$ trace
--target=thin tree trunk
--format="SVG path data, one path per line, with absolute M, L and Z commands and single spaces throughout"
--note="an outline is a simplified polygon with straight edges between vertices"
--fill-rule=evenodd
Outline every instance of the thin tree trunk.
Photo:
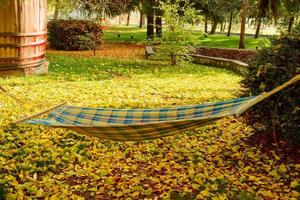
M 229 37 L 231 35 L 231 31 L 233 16 L 233 11 L 231 11 L 230 14 L 229 22 L 227 36 Z
M 153 38 L 154 34 L 154 16 L 152 15 L 148 15 L 147 18 L 147 38 L 149 39 Z
M 288 28 L 288 34 L 291 34 L 294 21 L 295 21 L 295 17 L 293 16 L 292 15 L 289 19 Z
M 119 24 L 123 23 L 122 22 L 121 15 L 119 15 Z
M 211 30 L 209 34 L 212 35 L 215 33 L 218 23 L 218 21 L 214 19 L 213 22 Z
M 248 10 L 249 0 L 243 0 L 243 3 L 241 15 L 241 28 L 240 33 L 239 48 L 241 49 L 245 49 L 245 35 L 246 21 Z
M 155 22 L 156 36 L 158 37 L 162 37 L 162 22 L 163 10 L 159 7 L 160 3 L 160 0 L 156 0 L 155 18 Z
M 60 6 L 60 1 L 58 0 L 56 0 L 55 7 L 55 9 L 53 19 L 56 20 L 58 19 L 59 12 Z
M 101 25 L 104 21 L 105 23 L 106 16 L 106 14 L 103 8 L 101 11 L 101 18 L 100 23 Z
M 156 25 L 156 36 L 158 37 L 162 37 L 162 20 L 161 16 L 156 16 L 155 27 Z
M 225 23 L 221 22 L 220 25 L 220 32 L 222 32 L 223 28 L 223 24 Z
M 222 30 L 222 32 L 224 32 L 227 24 L 227 22 L 225 18 Z
M 142 17 L 142 26 L 145 26 L 146 16 L 144 14 Z
M 141 10 L 139 10 L 140 14 L 139 24 L 139 28 L 142 28 L 143 24 L 143 12 L 142 14 Z
M 204 32 L 207 33 L 208 33 L 208 17 L 206 13 L 205 16 L 205 23 Z
M 261 26 L 262 20 L 262 19 L 263 18 L 259 17 L 257 22 L 257 26 L 254 38 L 257 39 L 259 36 Z
M 130 12 L 128 12 L 127 17 L 126 27 L 127 26 L 129 26 L 130 22 Z
M 147 16 L 147 37 L 148 39 L 152 39 L 154 36 L 154 2 L 155 4 L 154 0 L 150 0 L 148 3 Z
M 172 53 L 171 54 L 171 65 L 173 66 L 177 65 L 177 61 L 176 54 Z

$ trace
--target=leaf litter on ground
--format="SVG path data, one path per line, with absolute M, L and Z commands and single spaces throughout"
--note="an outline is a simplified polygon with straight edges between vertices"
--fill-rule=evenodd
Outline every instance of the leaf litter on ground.
M 14 95 L 29 102 L 23 109 L 4 94 L 0 95 L 1 128 L 0 133 L 0 186 L 5 189 L 7 199 L 205 199 L 299 199 L 299 181 L 300 165 L 287 162 L 283 163 L 274 150 L 268 154 L 263 153 L 260 146 L 252 146 L 244 141 L 253 134 L 253 130 L 243 122 L 242 118 L 237 119 L 232 117 L 221 120 L 214 124 L 174 136 L 151 141 L 135 142 L 115 142 L 82 136 L 68 130 L 26 125 L 12 126 L 8 124 L 24 115 L 29 115 L 63 101 L 72 105 L 94 107 L 133 108 L 153 108 L 203 103 L 229 99 L 239 96 L 241 88 L 239 84 L 240 77 L 226 70 L 191 64 L 185 64 L 179 67 L 170 66 L 162 62 L 133 59 L 95 58 L 79 57 L 68 52 L 63 53 L 51 52 L 47 56 L 51 64 L 49 74 L 38 76 L 3 78 L 0 83 Z

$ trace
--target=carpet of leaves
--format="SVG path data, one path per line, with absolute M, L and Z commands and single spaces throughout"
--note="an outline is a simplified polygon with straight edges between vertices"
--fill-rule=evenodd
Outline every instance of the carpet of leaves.
M 262 152 L 262 147 L 249 145 L 245 140 L 254 133 L 252 129 L 244 124 L 242 118 L 226 118 L 214 124 L 171 137 L 150 141 L 121 143 L 82 136 L 68 130 L 26 125 L 12 126 L 8 123 L 24 115 L 28 115 L 37 111 L 66 100 L 68 104 L 95 107 L 136 108 L 149 108 L 200 103 L 233 98 L 239 95 L 241 77 L 225 70 L 195 65 L 186 65 L 179 67 L 170 66 L 152 61 L 126 60 L 119 61 L 99 58 L 79 58 L 75 56 L 58 55 L 52 52 L 48 56 L 51 63 L 49 75 L 0 79 L 2 85 L 19 98 L 27 100 L 22 109 L 13 100 L 0 93 L 0 186 L 5 189 L 6 199 L 128 199 L 264 199 L 299 199 L 299 183 L 300 165 L 282 161 L 275 151 Z
M 145 54 L 144 45 L 140 44 L 134 44 L 118 43 L 117 45 L 113 43 L 103 43 L 95 53 L 97 57 L 117 58 L 118 59 L 127 58 L 125 59 L 132 58 L 144 58 Z M 90 50 L 91 51 L 74 51 L 68 52 L 68 55 L 79 56 L 90 57 L 94 57 L 94 51 Z M 65 53 L 66 52 L 62 51 L 49 50 L 50 53 L 54 53 L 64 55 Z

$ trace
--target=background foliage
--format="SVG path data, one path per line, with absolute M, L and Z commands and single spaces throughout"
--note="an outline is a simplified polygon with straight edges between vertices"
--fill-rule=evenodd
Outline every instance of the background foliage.
M 82 20 L 54 20 L 48 23 L 48 28 L 49 36 L 48 41 L 50 42 L 50 46 L 55 49 L 60 50 L 92 50 L 97 49 L 102 42 L 102 38 L 103 34 L 100 26 L 94 22 Z

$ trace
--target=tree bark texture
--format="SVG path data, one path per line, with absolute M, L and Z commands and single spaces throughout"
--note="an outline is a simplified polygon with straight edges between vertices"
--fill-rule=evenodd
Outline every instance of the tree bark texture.
M 248 11 L 249 4 L 249 0 L 243 0 L 243 4 L 241 14 L 241 28 L 240 33 L 239 48 L 241 49 L 245 49 L 245 36 L 246 22 Z
M 292 15 L 289 19 L 288 28 L 288 34 L 291 34 L 294 21 L 295 21 L 295 17 L 293 16 Z
M 215 33 L 217 28 L 218 22 L 216 19 L 213 19 L 213 21 L 210 33 L 208 34 L 213 35 Z
M 127 26 L 131 25 L 130 24 L 130 12 L 128 12 L 127 17 L 126 27 Z
M 162 17 L 160 16 L 156 16 L 155 26 L 156 28 L 156 36 L 158 37 L 162 37 Z
M 259 36 L 262 22 L 262 18 L 260 16 L 257 20 L 257 26 L 254 38 L 257 39 Z
M 229 22 L 227 34 L 228 38 L 231 34 L 231 32 L 233 17 L 233 13 L 231 10 L 230 15 Z
M 142 28 L 143 24 L 143 12 L 142 14 L 141 10 L 139 10 L 140 14 L 139 24 L 139 28 Z
M 204 32 L 207 33 L 208 33 L 208 17 L 206 13 L 205 18 L 205 23 Z
M 54 14 L 53 19 L 56 20 L 58 19 L 60 7 L 60 1 L 58 0 L 56 0 Z
M 155 2 L 154 0 L 150 0 L 148 1 L 147 10 L 147 37 L 148 39 L 152 39 L 154 36 L 154 8 Z

